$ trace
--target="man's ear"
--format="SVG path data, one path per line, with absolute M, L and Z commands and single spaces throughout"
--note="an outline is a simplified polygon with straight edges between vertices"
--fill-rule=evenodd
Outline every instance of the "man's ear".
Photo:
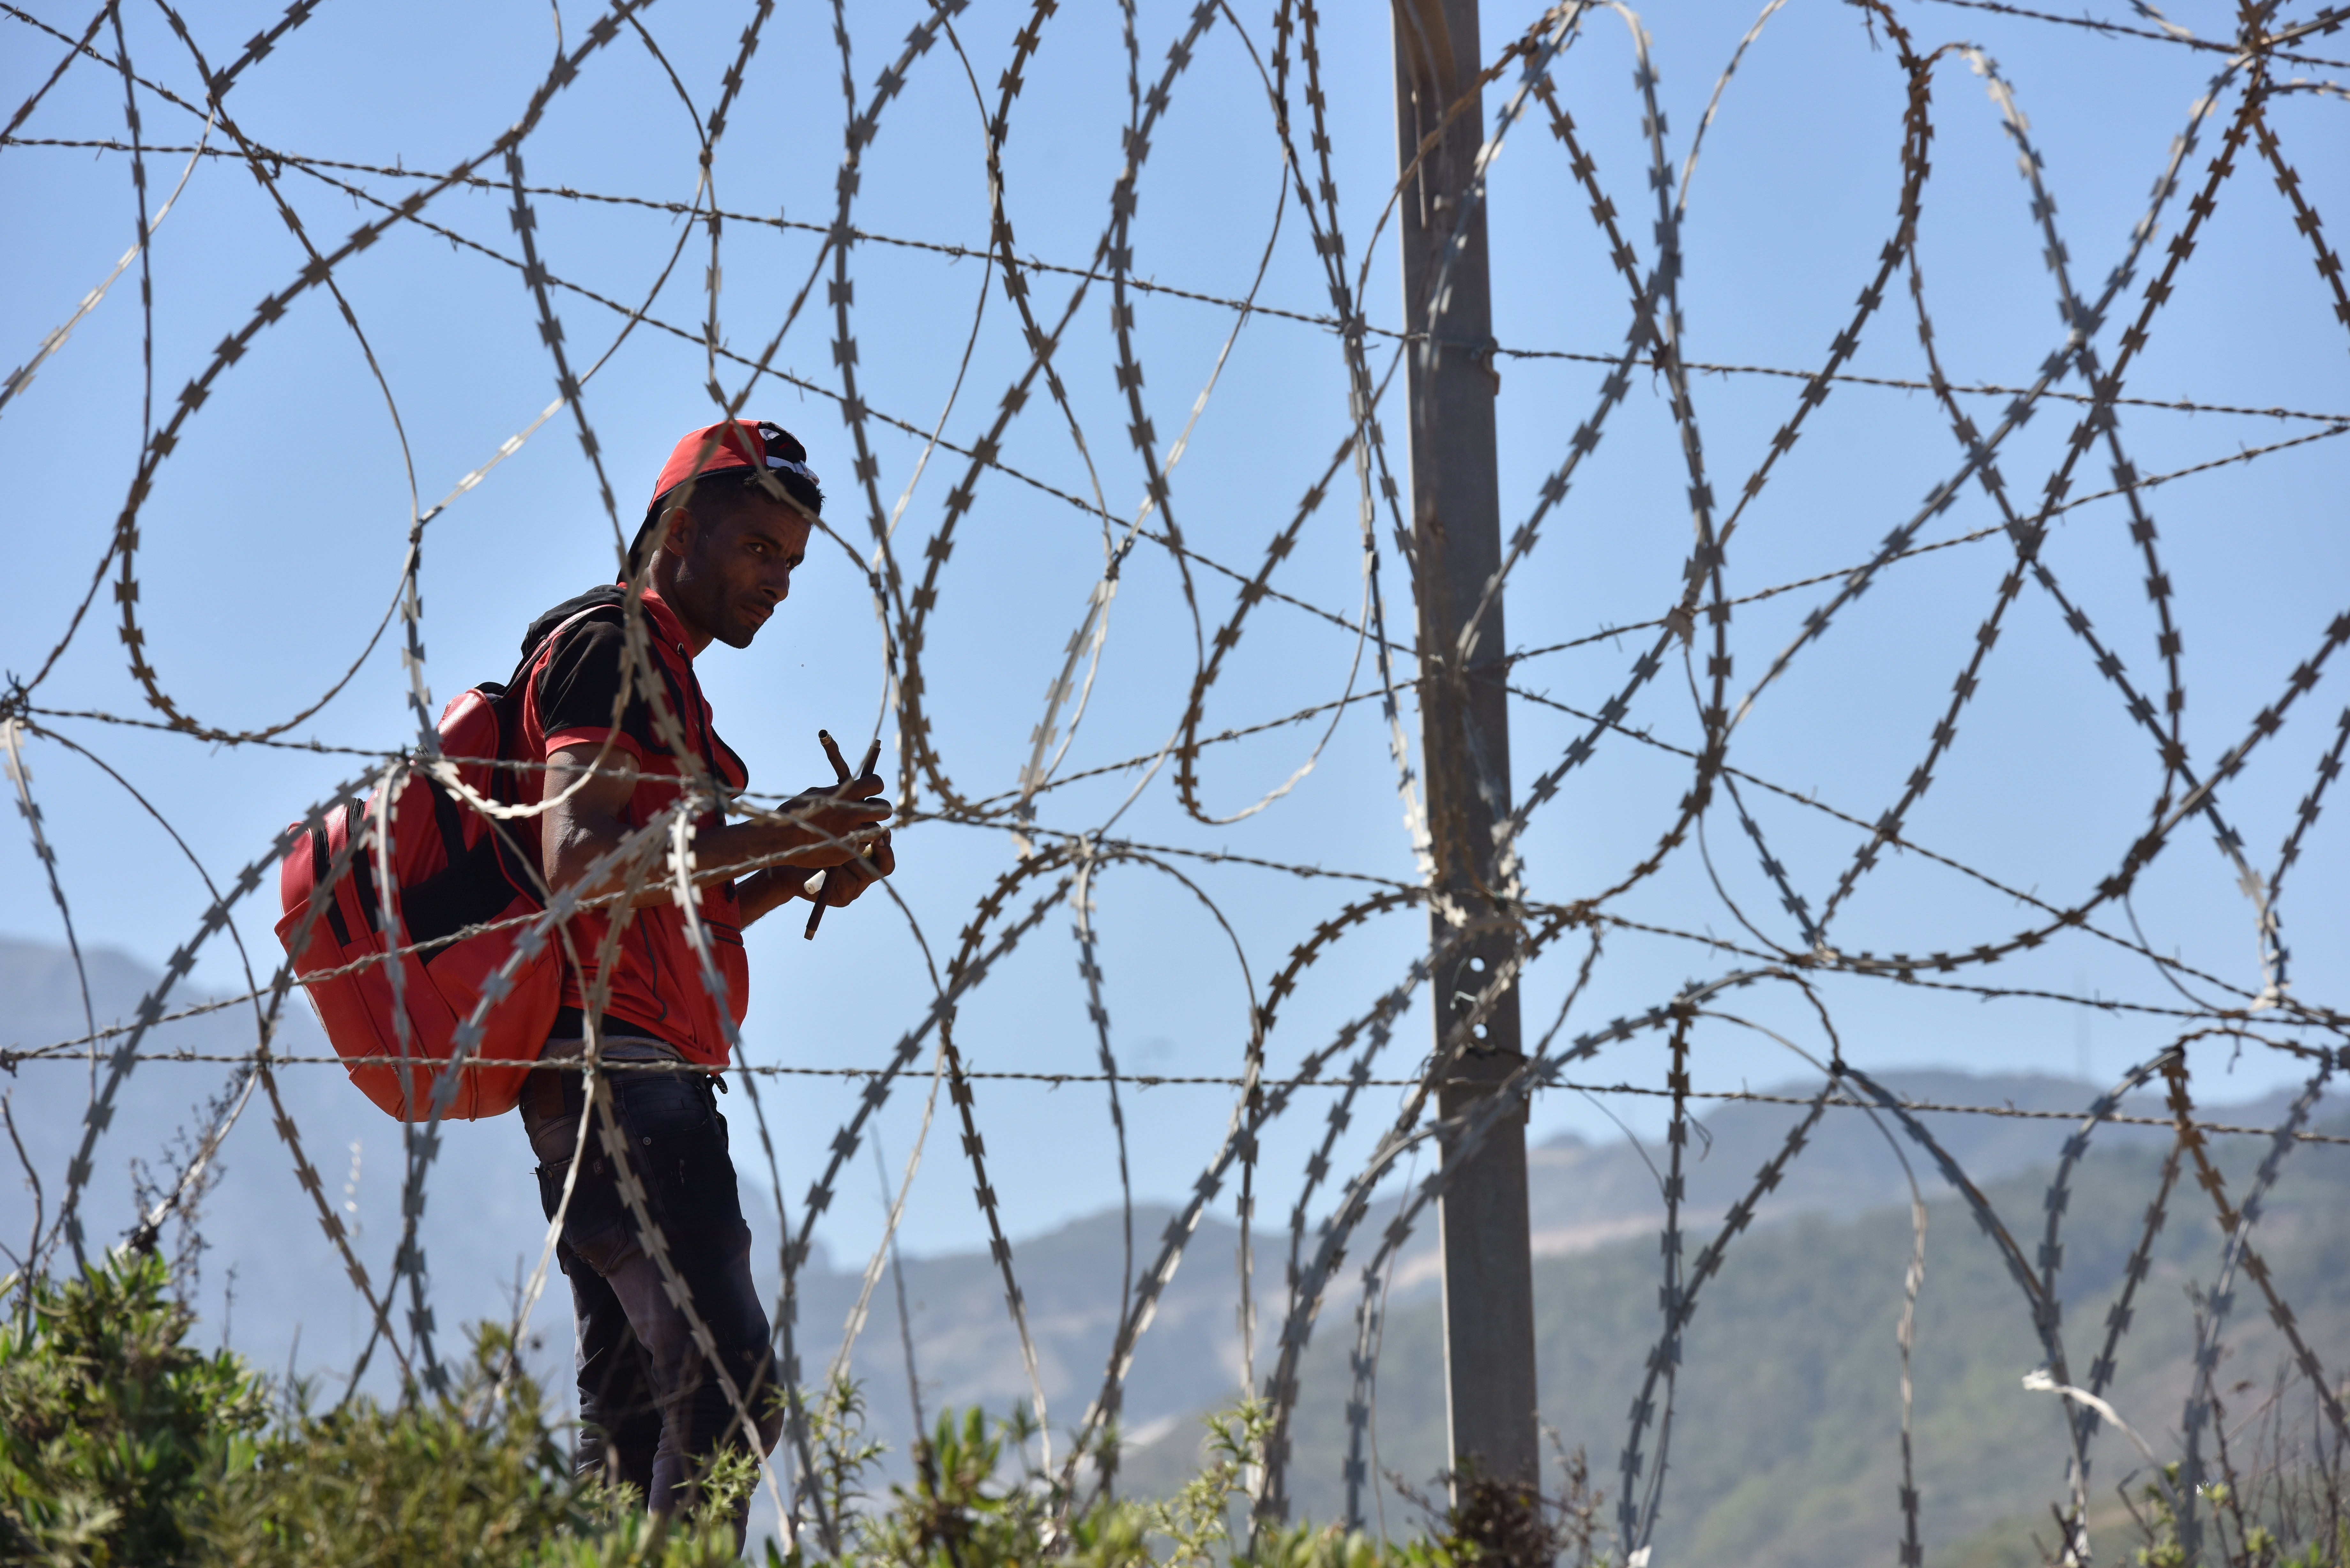
M 692 552 L 699 541 L 700 529 L 699 521 L 688 506 L 680 506 L 670 514 L 661 551 L 674 561 L 682 559 Z

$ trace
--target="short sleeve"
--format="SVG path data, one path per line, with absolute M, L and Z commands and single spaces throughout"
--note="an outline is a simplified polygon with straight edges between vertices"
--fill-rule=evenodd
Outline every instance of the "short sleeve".
M 581 621 L 561 638 L 537 675 L 537 697 L 542 727 L 550 753 L 567 744 L 600 742 L 614 728 L 614 707 L 620 690 L 627 636 L 621 626 L 598 618 Z M 649 708 L 639 691 L 633 692 L 619 724 L 622 743 L 641 757 L 660 749 L 652 735 Z

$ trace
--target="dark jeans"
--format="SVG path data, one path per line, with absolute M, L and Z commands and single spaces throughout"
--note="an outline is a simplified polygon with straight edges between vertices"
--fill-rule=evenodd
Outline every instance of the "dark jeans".
M 693 1337 L 615 1183 L 599 1115 L 593 1116 L 556 1255 L 572 1288 L 577 1338 L 577 1385 L 583 1432 L 577 1455 L 578 1472 L 637 1485 L 655 1512 L 667 1512 L 688 1500 L 698 1468 L 721 1444 L 745 1445 L 733 1405 Z M 609 1074 L 613 1108 L 668 1253 L 757 1425 L 762 1451 L 772 1451 L 782 1425 L 771 1394 L 769 1326 L 749 1268 L 750 1232 L 743 1219 L 723 1116 L 717 1113 L 712 1078 L 698 1071 L 629 1071 Z M 582 1072 L 547 1068 L 533 1075 L 520 1107 L 534 1150 L 544 1212 L 553 1218 L 574 1156 L 585 1093 Z M 607 1054 L 653 1055 L 644 1043 L 607 1040 Z M 573 1054 L 577 1043 L 554 1041 L 547 1054 Z

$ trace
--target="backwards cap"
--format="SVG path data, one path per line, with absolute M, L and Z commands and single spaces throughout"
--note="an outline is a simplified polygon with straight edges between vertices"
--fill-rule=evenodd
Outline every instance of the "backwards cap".
M 648 513 L 654 514 L 669 493 L 690 480 L 733 470 L 763 468 L 795 474 L 815 486 L 821 482 L 806 462 L 806 452 L 802 443 L 781 427 L 769 421 L 731 421 L 691 431 L 677 443 L 660 472 Z

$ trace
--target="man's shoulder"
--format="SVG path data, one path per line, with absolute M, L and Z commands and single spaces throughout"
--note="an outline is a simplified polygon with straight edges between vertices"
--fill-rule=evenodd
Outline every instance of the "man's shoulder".
M 603 733 L 612 728 L 618 711 L 621 733 L 640 741 L 650 739 L 640 693 L 621 703 L 628 636 L 618 588 L 608 596 L 600 592 L 580 596 L 540 618 L 524 651 L 524 676 L 541 734 L 551 737 L 582 730 Z
M 585 615 L 585 624 L 619 626 L 621 619 L 619 610 L 626 592 L 619 584 L 598 586 L 560 603 L 534 619 L 525 632 L 521 648 L 521 656 L 526 664 L 543 651 L 548 639 L 568 621 Z

